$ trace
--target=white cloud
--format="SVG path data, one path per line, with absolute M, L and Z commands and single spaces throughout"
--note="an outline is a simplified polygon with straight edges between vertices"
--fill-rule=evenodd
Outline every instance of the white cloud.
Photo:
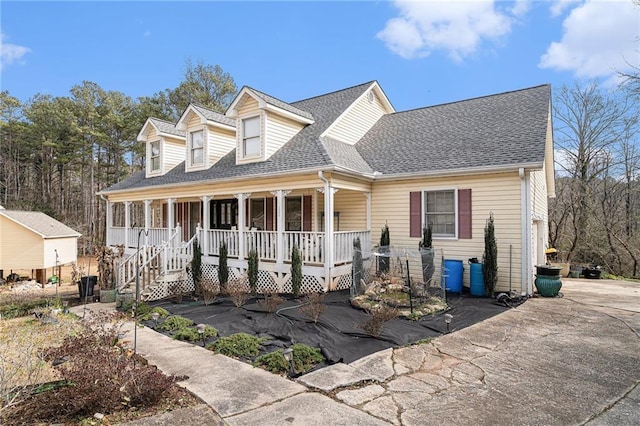
M 557 1 L 553 2 L 550 8 L 551 13 L 552 17 L 556 17 L 562 14 L 566 9 L 570 7 L 575 3 L 582 1 L 583 0 L 555 0 Z
M 16 45 L 9 43 L 5 43 L 5 37 L 4 33 L 0 32 L 0 70 L 2 70 L 5 66 L 13 64 L 15 62 L 20 62 L 25 54 L 26 54 L 32 50 L 28 47 Z
M 496 39 L 510 33 L 514 17 L 519 17 L 528 11 L 529 5 L 527 1 L 519 0 L 514 3 L 500 3 L 509 6 L 499 10 L 493 0 L 458 1 L 452 2 L 443 0 L 419 1 L 411 1 L 397 0 L 394 5 L 399 9 L 399 16 L 387 21 L 385 28 L 377 34 L 378 38 L 384 41 L 389 49 L 404 58 L 424 57 L 436 50 L 445 50 L 453 60 L 458 61 L 475 52 L 483 40 Z
M 640 9 L 630 1 L 620 1 L 588 0 L 574 8 L 565 19 L 563 23 L 563 34 L 561 40 L 552 42 L 540 60 L 539 67 L 562 71 L 572 71 L 577 77 L 588 78 L 604 77 L 609 78 L 615 75 L 617 71 L 629 70 L 631 64 L 636 66 L 640 65 L 640 53 L 637 48 L 640 35 Z

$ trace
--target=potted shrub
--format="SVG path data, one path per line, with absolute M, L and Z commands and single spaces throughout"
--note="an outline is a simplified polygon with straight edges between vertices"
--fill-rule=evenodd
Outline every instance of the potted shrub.
M 424 283 L 428 283 L 431 279 L 433 275 L 434 271 L 434 251 L 432 247 L 432 224 L 430 223 L 425 227 L 423 227 L 422 232 L 422 238 L 419 243 L 419 247 L 421 255 L 423 279 Z

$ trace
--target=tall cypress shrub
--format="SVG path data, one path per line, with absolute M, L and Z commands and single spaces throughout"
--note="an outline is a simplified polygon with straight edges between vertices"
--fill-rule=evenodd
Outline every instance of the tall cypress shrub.
M 360 238 L 356 237 L 353 242 L 352 276 L 352 280 L 351 297 L 355 297 L 364 293 L 364 289 L 361 284 L 364 277 L 364 271 L 362 251 Z
M 227 259 L 228 255 L 226 242 L 221 241 L 219 248 L 219 258 L 218 275 L 219 281 L 221 288 L 227 284 L 229 275 L 228 264 Z
M 293 245 L 291 256 L 292 261 L 291 266 L 291 276 L 292 292 L 295 298 L 299 297 L 302 283 L 302 262 L 300 252 L 296 244 Z
M 483 276 L 486 294 L 493 297 L 495 286 L 497 282 L 497 272 L 498 268 L 497 263 L 497 245 L 495 235 L 494 220 L 492 212 L 486 223 L 484 231 L 484 238 L 485 248 L 483 256 Z
M 202 295 L 202 288 L 201 284 L 202 272 L 202 251 L 199 244 L 197 237 L 194 241 L 193 250 L 193 256 L 191 264 L 191 274 L 196 296 L 197 295 Z
M 380 272 L 384 273 L 388 273 L 389 269 L 390 262 L 390 258 L 385 254 L 389 253 L 390 239 L 389 227 L 386 223 L 381 232 L 381 236 L 379 245 L 380 249 L 379 250 L 383 255 L 379 257 L 379 268 Z
M 248 268 L 247 272 L 250 289 L 253 294 L 257 294 L 258 270 L 258 265 L 259 261 L 258 254 L 256 249 L 250 249 L 248 256 Z

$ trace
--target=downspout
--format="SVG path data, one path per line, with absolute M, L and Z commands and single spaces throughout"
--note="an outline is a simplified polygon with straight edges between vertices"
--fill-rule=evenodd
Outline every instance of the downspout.
M 325 257 L 324 261 L 325 275 L 325 280 L 326 286 L 325 291 L 329 291 L 331 287 L 332 281 L 331 275 L 333 263 L 333 200 L 330 183 L 325 177 L 322 171 L 318 171 L 318 178 L 324 182 L 324 197 L 325 203 L 324 207 L 325 231 L 325 242 L 324 249 Z
M 533 268 L 531 264 L 531 225 L 530 196 L 529 180 L 524 168 L 519 168 L 519 174 L 521 186 L 521 227 L 522 231 L 521 238 L 521 296 L 533 294 L 532 278 L 531 276 Z

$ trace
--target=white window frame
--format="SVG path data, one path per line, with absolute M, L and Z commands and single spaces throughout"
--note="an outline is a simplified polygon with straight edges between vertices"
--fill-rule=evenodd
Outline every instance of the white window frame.
M 162 140 L 158 139 L 150 142 L 149 145 L 149 174 L 156 174 L 161 172 L 162 168 Z M 157 156 L 153 156 L 153 148 L 154 144 L 157 144 L 158 152 Z M 153 165 L 155 159 L 157 159 L 157 168 L 154 168 Z
M 239 144 L 238 148 L 240 153 L 240 160 L 244 161 L 249 160 L 262 159 L 264 151 L 264 146 L 262 138 L 262 134 L 263 122 L 262 113 L 257 115 L 253 115 L 240 118 L 240 133 Z M 249 138 L 245 137 L 245 122 L 249 120 L 253 120 L 258 119 L 258 134 L 255 136 L 251 136 L 250 139 L 254 139 L 257 138 L 258 142 L 259 151 L 257 154 L 247 155 L 246 152 L 246 142 Z
M 188 163 L 191 168 L 201 168 L 205 167 L 206 163 L 206 134 L 205 129 L 194 130 L 189 132 L 188 139 Z M 197 148 L 193 148 L 193 135 L 197 133 L 202 133 L 202 146 Z M 194 150 L 202 150 L 202 163 L 194 163 L 193 158 Z
M 439 234 L 433 231 L 433 239 L 450 240 L 457 240 L 458 238 L 459 219 L 458 202 L 458 187 L 436 187 L 434 188 L 424 188 L 421 192 L 421 216 L 422 228 L 426 227 L 428 223 L 426 219 L 427 218 L 426 203 L 427 193 L 444 192 L 453 192 L 454 204 L 454 234 Z

